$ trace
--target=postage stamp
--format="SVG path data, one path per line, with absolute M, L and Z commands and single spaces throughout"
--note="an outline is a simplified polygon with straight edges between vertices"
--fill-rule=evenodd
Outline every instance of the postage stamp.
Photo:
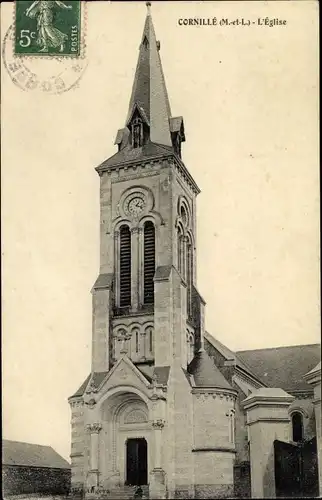
M 66 56 L 79 57 L 81 50 L 81 0 L 75 0 L 65 1 L 57 0 L 16 0 L 15 5 L 15 40 L 14 49 L 15 55 L 50 56 Z
M 3 63 L 13 83 L 18 86 L 21 90 L 30 91 L 34 93 L 59 94 L 78 87 L 80 81 L 88 65 L 88 61 L 86 57 L 70 58 L 56 56 L 43 58 L 20 55 L 19 57 L 14 53 L 15 39 L 14 25 L 9 27 L 3 41 L 2 52 Z

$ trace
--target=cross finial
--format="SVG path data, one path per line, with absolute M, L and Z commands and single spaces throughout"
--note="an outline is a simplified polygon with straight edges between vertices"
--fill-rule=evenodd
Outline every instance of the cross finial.
M 146 3 L 148 14 L 149 16 L 151 12 L 150 7 L 151 9 L 151 3 L 152 2 L 148 1 Z

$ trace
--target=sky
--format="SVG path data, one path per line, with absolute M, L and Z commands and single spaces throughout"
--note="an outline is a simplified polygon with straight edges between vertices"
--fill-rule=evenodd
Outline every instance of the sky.
M 161 42 L 161 55 L 173 116 L 184 115 L 186 140 L 183 146 L 183 160 L 201 189 L 197 202 L 197 282 L 199 291 L 206 301 L 206 330 L 232 349 L 239 350 L 320 342 L 319 257 L 318 72 L 318 6 L 316 2 L 169 2 L 152 4 L 152 14 L 157 37 Z M 3 432 L 5 438 L 50 445 L 68 459 L 70 451 L 70 412 L 67 399 L 79 386 L 90 372 L 92 311 L 90 290 L 96 279 L 99 267 L 99 178 L 94 168 L 117 151 L 113 145 L 117 129 L 124 127 L 146 10 L 144 3 L 89 2 L 84 29 L 87 67 L 77 86 L 60 95 L 23 91 L 14 84 L 2 65 L 2 184 Z M 257 19 L 265 17 L 287 19 L 286 26 L 182 26 L 177 22 L 182 18 Z M 35 72 L 55 72 L 69 62 L 29 60 L 25 63 Z M 1 33 L 5 34 L 13 18 L 13 5 L 1 5 Z

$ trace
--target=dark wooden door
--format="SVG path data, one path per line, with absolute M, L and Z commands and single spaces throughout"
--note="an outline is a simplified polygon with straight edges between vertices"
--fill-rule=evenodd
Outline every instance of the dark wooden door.
M 275 471 L 276 497 L 313 497 L 318 496 L 318 475 L 317 458 L 316 437 L 307 442 L 299 443 L 295 445 L 276 440 L 274 441 Z
M 301 476 L 299 454 L 299 450 L 297 446 L 292 444 L 276 440 L 274 442 L 275 468 L 275 477 L 276 497 L 295 497 L 300 496 L 301 488 Z
M 143 437 L 138 439 L 128 439 L 126 447 L 126 484 L 131 485 L 143 485 L 147 484 L 147 442 Z
M 317 444 L 316 437 L 306 442 L 301 446 L 301 461 L 302 497 L 318 497 L 319 492 L 318 481 L 318 472 L 317 449 Z

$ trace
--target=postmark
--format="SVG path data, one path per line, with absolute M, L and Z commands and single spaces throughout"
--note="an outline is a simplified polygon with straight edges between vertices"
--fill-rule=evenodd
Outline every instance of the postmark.
M 22 91 L 30 91 L 35 93 L 56 94 L 60 94 L 72 89 L 77 88 L 87 66 L 88 62 L 86 57 L 73 58 L 59 57 L 59 56 L 43 58 L 24 56 L 17 57 L 14 50 L 15 42 L 15 30 L 13 24 L 9 28 L 4 38 L 2 52 L 4 65 L 13 83 L 19 87 Z
M 81 53 L 81 18 L 81 0 L 16 0 L 15 5 L 15 18 L 14 23 L 15 27 L 14 48 L 15 55 L 28 55 L 40 57 L 79 57 Z

